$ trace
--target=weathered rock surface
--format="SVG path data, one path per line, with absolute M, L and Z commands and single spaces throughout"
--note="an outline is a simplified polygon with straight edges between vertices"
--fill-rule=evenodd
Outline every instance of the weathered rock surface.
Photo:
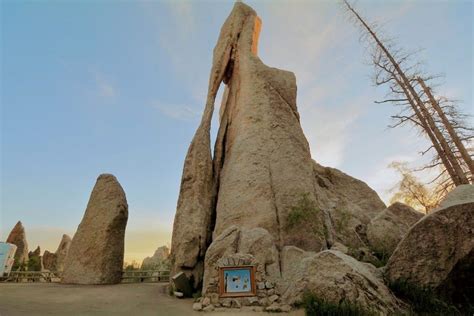
M 282 254 L 283 275 L 284 281 L 279 283 L 283 294 L 281 300 L 289 304 L 293 304 L 300 301 L 304 292 L 309 291 L 313 293 L 318 297 L 334 303 L 345 301 L 357 304 L 365 309 L 384 315 L 393 314 L 401 310 L 399 303 L 390 291 L 384 284 L 381 274 L 373 265 L 360 262 L 352 257 L 335 250 L 328 250 L 317 253 L 304 251 L 295 247 L 290 246 L 283 249 Z
M 29 258 L 34 257 L 39 257 L 41 254 L 41 250 L 40 246 L 36 246 L 38 247 L 33 251 L 30 251 L 28 254 L 28 256 Z
M 217 295 L 218 277 L 216 272 L 223 260 L 239 260 L 256 262 L 258 277 L 278 285 L 259 294 L 256 304 L 280 310 L 286 301 L 280 302 L 279 285 L 284 278 L 281 272 L 292 267 L 284 266 L 281 250 L 291 246 L 305 254 L 325 250 L 334 244 L 346 249 L 363 249 L 369 257 L 366 229 L 371 220 L 386 207 L 375 192 L 364 183 L 335 169 L 322 167 L 311 159 L 309 145 L 303 133 L 296 104 L 296 80 L 293 73 L 265 66 L 256 54 L 261 23 L 254 10 L 238 1 L 222 27 L 214 52 L 207 99 L 203 117 L 186 156 L 173 232 L 171 253 L 172 273 L 183 271 L 193 284 L 195 290 L 200 290 L 212 300 L 212 295 Z M 209 133 L 216 92 L 222 82 L 226 84 L 219 115 L 219 128 L 212 157 L 210 151 Z M 374 296 L 386 311 L 392 310 L 393 303 L 383 287 L 380 294 L 370 280 L 362 285 L 368 297 Z M 295 273 L 294 280 L 311 279 L 311 275 Z M 234 303 L 227 301 L 218 303 L 225 307 L 232 307 Z M 354 289 L 354 293 L 360 290 L 359 285 L 351 283 Z M 288 275 L 283 284 L 293 281 Z M 346 266 L 352 265 L 342 255 Z
M 165 269 L 169 268 L 169 248 L 166 246 L 160 246 L 162 247 L 158 247 L 152 257 L 146 257 L 143 261 L 141 265 L 141 269 L 143 270 L 150 269 L 161 269 L 161 268 Z
M 367 227 L 367 239 L 372 249 L 381 254 L 390 256 L 409 229 L 413 225 L 425 215 L 415 210 L 409 206 L 402 203 L 396 202 L 373 218 Z
M 461 185 L 457 187 L 456 186 L 455 190 L 451 191 L 440 204 L 439 208 L 437 209 L 442 209 L 455 205 L 465 204 L 470 203 L 474 203 L 474 198 L 473 185 Z
M 338 242 L 353 249 L 363 248 L 367 246 L 366 232 L 366 228 L 370 221 L 386 208 L 386 207 L 375 191 L 362 181 L 354 178 L 336 169 L 328 167 L 324 167 L 313 161 L 313 169 L 315 180 L 315 185 L 318 198 L 318 207 L 325 210 L 329 213 L 331 221 L 331 235 L 333 238 L 330 243 Z
M 216 237 L 233 224 L 248 228 L 260 227 L 266 229 L 274 238 L 278 248 L 287 243 L 296 243 L 305 249 L 320 250 L 326 248 L 326 242 L 323 212 L 315 212 L 311 221 L 317 234 L 307 234 L 305 238 L 300 238 L 300 231 L 286 230 L 288 214 L 304 194 L 312 202 L 316 201 L 313 183 L 312 162 L 308 144 L 300 125 L 296 102 L 296 86 L 294 74 L 264 65 L 257 56 L 257 46 L 261 23 L 254 10 L 238 1 L 223 26 L 215 48 L 209 83 L 208 97 L 202 121 L 190 146 L 185 162 L 178 205 L 174 223 L 171 254 L 174 273 L 180 269 L 193 278 L 194 286 L 198 287 L 201 281 L 204 255 L 212 236 Z M 220 124 L 213 160 L 210 151 L 209 131 L 215 96 L 221 82 L 226 84 L 223 101 L 221 107 Z
M 28 259 L 28 247 L 25 230 L 21 222 L 19 220 L 12 230 L 7 238 L 6 242 L 16 245 L 17 249 L 14 257 L 16 262 L 20 264 L 26 262 Z
M 108 284 L 119 283 L 121 279 L 124 251 L 124 241 L 125 229 L 128 217 L 128 207 L 124 191 L 115 177 L 109 174 L 102 174 L 98 178 L 93 190 L 83 218 L 73 238 L 64 263 L 64 271 L 62 277 L 62 283 L 89 284 Z
M 474 248 L 474 185 L 464 185 L 453 190 L 448 196 L 440 208 L 424 217 L 412 227 L 397 247 L 390 258 L 386 268 L 386 277 L 390 282 L 401 281 L 406 281 L 421 287 L 425 286 L 453 293 L 470 293 L 474 282 L 473 276 Z
M 69 235 L 65 234 L 63 234 L 62 238 L 55 253 L 56 257 L 56 271 L 61 273 L 64 269 L 64 263 L 70 248 L 72 240 L 71 239 Z
M 55 253 L 50 252 L 47 250 L 46 249 L 43 255 L 43 265 L 44 269 L 51 271 L 56 271 L 56 264 L 57 258 Z
M 275 245 L 275 241 L 269 232 L 262 228 L 241 228 L 234 225 L 226 229 L 222 234 L 217 237 L 207 250 L 204 269 L 204 281 L 203 294 L 208 294 L 210 287 L 217 286 L 216 281 L 218 277 L 216 267 L 218 260 L 225 256 L 229 256 L 235 254 L 241 254 L 252 255 L 259 264 L 261 271 L 268 280 L 276 280 L 280 278 L 279 263 L 279 258 L 277 249 Z
M 296 80 L 293 73 L 264 65 L 257 55 L 257 48 L 261 22 L 253 9 L 241 3 L 236 3 L 233 10 L 223 26 L 215 51 L 228 49 L 230 54 L 221 61 L 228 66 L 224 81 L 227 85 L 221 108 L 220 125 L 215 147 L 214 170 L 219 170 L 218 179 L 219 186 L 216 209 L 216 222 L 214 230 L 214 237 L 218 236 L 227 228 L 233 225 L 249 228 L 261 227 L 268 231 L 274 238 L 279 249 L 284 245 L 297 243 L 302 248 L 319 251 L 326 248 L 326 238 L 324 234 L 324 212 L 314 212 L 311 223 L 316 234 L 307 234 L 301 239 L 300 232 L 287 228 L 289 214 L 304 196 L 311 202 L 316 202 L 312 172 L 312 162 L 308 143 L 301 128 L 296 103 Z
M 64 267 L 64 261 L 66 257 L 70 247 L 71 243 L 71 238 L 67 234 L 63 234 L 62 238 L 58 247 L 55 253 L 52 253 L 46 250 L 43 255 L 43 264 L 45 269 L 52 271 L 58 272 L 62 272 Z

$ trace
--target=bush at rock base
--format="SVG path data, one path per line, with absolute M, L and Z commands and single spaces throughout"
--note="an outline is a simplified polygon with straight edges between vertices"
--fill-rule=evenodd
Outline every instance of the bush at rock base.
M 397 297 L 407 302 L 410 306 L 410 314 L 417 315 L 463 315 L 456 307 L 437 295 L 432 289 L 425 287 L 419 287 L 404 280 L 400 280 L 395 282 L 390 283 L 389 287 Z M 472 312 L 468 314 L 472 314 Z
M 332 303 L 318 297 L 314 294 L 310 292 L 306 292 L 303 296 L 303 299 L 300 307 L 303 307 L 307 316 L 362 316 L 377 315 L 371 311 L 365 309 L 356 304 L 350 303 L 345 301 L 338 303 Z

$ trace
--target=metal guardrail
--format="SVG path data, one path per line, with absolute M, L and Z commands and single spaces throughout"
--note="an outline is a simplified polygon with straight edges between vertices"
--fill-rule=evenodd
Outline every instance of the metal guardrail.
M 47 271 L 11 271 L 8 277 L 4 278 L 4 282 L 14 282 L 18 283 L 39 282 L 48 283 L 55 282 L 60 282 L 61 278 L 59 273 L 55 272 Z M 170 271 L 166 270 L 126 270 L 122 272 L 122 283 L 132 283 L 155 282 L 168 282 L 170 277 Z

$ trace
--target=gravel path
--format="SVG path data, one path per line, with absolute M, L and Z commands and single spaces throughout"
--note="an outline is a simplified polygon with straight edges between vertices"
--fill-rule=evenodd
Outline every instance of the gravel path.
M 149 315 L 160 316 L 173 316 L 210 315 L 214 316 L 223 315 L 229 316 L 234 315 L 263 315 L 267 313 L 253 313 L 241 311 L 228 311 L 221 313 L 214 313 L 192 312 L 193 299 L 177 299 L 166 295 L 165 284 L 148 283 L 95 286 L 91 285 L 64 285 L 56 283 L 0 283 L 0 316 L 35 315 L 110 315 L 145 316 Z M 292 315 L 305 315 L 302 311 L 290 313 Z

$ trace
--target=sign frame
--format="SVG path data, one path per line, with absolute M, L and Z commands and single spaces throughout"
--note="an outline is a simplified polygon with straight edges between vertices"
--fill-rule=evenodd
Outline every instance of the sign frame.
M 243 297 L 256 296 L 256 282 L 255 278 L 256 268 L 254 265 L 245 265 L 241 266 L 227 266 L 219 267 L 219 297 Z M 250 279 L 249 280 L 250 285 L 248 291 L 233 292 L 227 291 L 226 287 L 225 272 L 229 271 L 229 273 L 236 270 L 248 270 Z

